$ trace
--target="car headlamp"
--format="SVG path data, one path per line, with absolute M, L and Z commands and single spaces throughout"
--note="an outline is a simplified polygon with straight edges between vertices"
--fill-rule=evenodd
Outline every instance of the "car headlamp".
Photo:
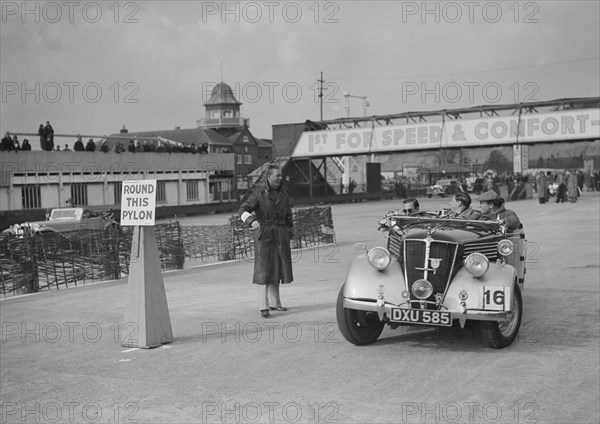
M 388 250 L 382 247 L 375 247 L 369 251 L 367 256 L 369 264 L 378 270 L 383 270 L 390 265 L 391 261 L 391 256 Z
M 469 273 L 475 277 L 480 277 L 488 271 L 489 267 L 489 261 L 487 257 L 480 253 L 472 253 L 465 259 L 464 264 L 465 268 Z
M 414 282 L 411 288 L 411 290 L 414 296 L 421 300 L 430 297 L 433 292 L 433 288 L 432 284 L 428 281 L 423 279 L 421 279 Z
M 498 247 L 497 249 L 499 254 L 503 256 L 508 256 L 512 254 L 514 250 L 514 245 L 511 240 L 505 239 L 498 243 Z

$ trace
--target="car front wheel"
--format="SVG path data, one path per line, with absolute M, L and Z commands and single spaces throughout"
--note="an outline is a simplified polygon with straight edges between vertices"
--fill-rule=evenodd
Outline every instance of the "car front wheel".
M 484 342 L 487 346 L 496 349 L 500 349 L 508 346 L 512 344 L 518 334 L 521 322 L 522 314 L 522 296 L 518 284 L 515 283 L 515 289 L 513 295 L 513 314 L 511 319 L 507 321 L 495 322 L 484 322 L 480 324 L 481 335 Z
M 385 324 L 379 320 L 378 316 L 375 312 L 355 310 L 343 307 L 343 297 L 344 286 L 342 286 L 338 296 L 336 308 L 336 315 L 339 328 L 341 333 L 348 342 L 360 346 L 370 344 L 377 340 L 383 330 Z

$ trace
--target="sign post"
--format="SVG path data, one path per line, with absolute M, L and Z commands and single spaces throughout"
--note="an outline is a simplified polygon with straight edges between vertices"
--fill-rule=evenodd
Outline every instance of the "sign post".
M 134 226 L 131 251 L 124 320 L 124 330 L 120 345 L 128 347 L 153 348 L 173 341 L 173 337 L 168 308 L 154 226 L 155 219 L 156 180 L 138 180 L 134 181 L 124 181 L 122 185 L 121 226 Z

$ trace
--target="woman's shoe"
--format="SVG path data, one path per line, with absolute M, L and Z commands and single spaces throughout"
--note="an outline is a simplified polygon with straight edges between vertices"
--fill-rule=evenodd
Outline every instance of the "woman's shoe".
M 271 310 L 276 311 L 286 311 L 289 309 L 281 306 L 278 307 L 270 307 Z
M 270 313 L 268 309 L 264 309 L 259 312 L 261 312 L 261 316 L 265 318 L 266 318 L 270 317 Z

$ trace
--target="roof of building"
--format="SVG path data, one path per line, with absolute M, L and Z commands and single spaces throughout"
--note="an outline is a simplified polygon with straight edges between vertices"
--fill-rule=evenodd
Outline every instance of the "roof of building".
M 223 105 L 227 104 L 234 105 L 239 105 L 243 104 L 236 99 L 230 86 L 223 82 L 221 82 L 214 87 L 212 91 L 210 99 L 205 104 L 205 106 L 216 105 Z
M 110 147 L 119 142 L 126 144 L 130 140 L 139 140 L 150 139 L 159 137 L 163 139 L 177 143 L 186 144 L 199 146 L 205 143 L 208 144 L 230 146 L 234 143 L 229 139 L 220 135 L 215 129 L 199 128 L 191 128 L 189 129 L 157 130 L 153 131 L 132 132 L 112 134 L 106 138 Z

